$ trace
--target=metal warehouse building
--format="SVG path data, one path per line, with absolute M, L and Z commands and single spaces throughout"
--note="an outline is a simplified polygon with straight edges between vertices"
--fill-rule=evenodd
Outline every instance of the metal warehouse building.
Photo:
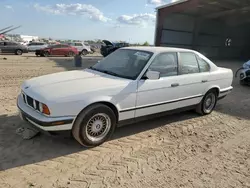
M 211 58 L 222 59 L 230 59 L 239 58 L 248 59 L 250 56 L 250 0 L 180 0 L 180 1 L 163 6 L 157 8 L 157 16 L 155 36 L 155 46 L 163 46 L 187 48 L 196 50 Z

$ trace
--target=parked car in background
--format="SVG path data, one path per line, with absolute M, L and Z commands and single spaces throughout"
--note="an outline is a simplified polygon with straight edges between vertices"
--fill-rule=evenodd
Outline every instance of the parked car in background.
M 128 47 L 130 45 L 127 43 L 119 42 L 117 43 L 113 42 L 113 43 L 107 40 L 103 40 L 102 42 L 104 43 L 101 47 L 100 51 L 103 56 L 105 57 L 109 55 L 111 53 L 120 48 L 124 47 Z
M 69 42 L 71 43 L 66 43 L 69 45 L 73 47 L 77 48 L 78 52 L 78 54 L 82 55 L 83 56 L 88 55 L 86 54 L 92 53 L 90 46 L 82 42 Z
M 27 43 L 28 50 L 31 52 L 35 52 L 37 50 L 48 47 L 48 44 L 47 44 L 43 42 L 32 42 L 28 44 Z
M 72 56 L 76 56 L 74 55 L 78 54 L 78 50 L 76 48 L 69 45 L 63 44 L 57 44 L 55 45 L 51 45 L 49 46 L 35 51 L 36 56 L 70 56 L 68 57 Z
M 186 49 L 157 47 L 127 47 L 117 50 L 91 67 L 84 70 L 67 71 L 33 78 L 24 82 L 21 87 L 21 92 L 18 97 L 17 102 L 21 118 L 29 122 L 35 127 L 47 132 L 63 131 L 67 130 L 72 132 L 72 134 L 77 141 L 84 146 L 91 147 L 99 145 L 106 141 L 113 133 L 116 127 L 130 123 L 137 122 L 135 120 L 148 118 L 152 115 L 157 117 L 164 112 L 173 112 L 173 110 L 180 110 L 195 109 L 200 115 L 209 115 L 214 109 L 218 100 L 228 95 L 232 90 L 233 73 L 231 69 L 223 68 L 217 66 L 211 61 L 203 55 L 196 51 Z
M 25 42 L 20 42 L 21 45 L 25 45 L 25 46 L 30 42 L 26 41 L 23 41 Z
M 19 43 L 12 41 L 0 41 L 0 51 L 3 53 L 13 53 L 17 55 L 22 55 L 24 53 L 28 53 L 28 48 L 26 46 L 22 45 Z

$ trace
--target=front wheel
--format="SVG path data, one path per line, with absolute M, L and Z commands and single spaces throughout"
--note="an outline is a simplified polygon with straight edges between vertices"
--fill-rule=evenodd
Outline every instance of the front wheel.
M 80 54 L 82 55 L 80 56 L 86 56 L 88 54 L 87 50 L 82 50 Z
M 108 106 L 101 104 L 97 104 L 89 107 L 80 113 L 75 122 L 72 131 L 72 133 L 75 139 L 82 145 L 88 147 L 94 147 L 100 145 L 110 138 L 112 135 L 115 129 L 116 125 L 116 117 L 112 109 L 111 110 Z
M 211 113 L 214 109 L 217 103 L 218 97 L 217 92 L 214 90 L 210 90 L 210 91 L 206 93 L 206 94 L 203 98 L 199 105 L 197 106 L 196 111 L 198 113 L 202 115 L 207 115 Z
M 22 53 L 22 50 L 18 49 L 19 50 L 16 50 L 15 54 L 18 55 L 22 55 L 23 51 Z
M 75 53 L 71 51 L 69 52 L 68 52 L 67 56 L 70 57 L 74 56 L 75 54 Z
M 44 51 L 46 52 L 43 52 L 43 56 L 46 57 L 48 57 L 50 55 L 48 51 Z

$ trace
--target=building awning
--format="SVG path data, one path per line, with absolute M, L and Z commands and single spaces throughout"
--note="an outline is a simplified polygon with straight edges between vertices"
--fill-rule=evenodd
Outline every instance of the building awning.
M 250 23 L 250 1 L 246 0 L 191 0 L 179 0 L 179 1 L 162 6 L 156 8 L 156 9 L 161 11 L 163 14 L 169 12 L 174 13 L 172 12 L 177 12 L 183 14 L 191 15 L 201 19 L 215 19 L 220 20 L 228 24 L 229 25 L 236 26 L 248 23 Z

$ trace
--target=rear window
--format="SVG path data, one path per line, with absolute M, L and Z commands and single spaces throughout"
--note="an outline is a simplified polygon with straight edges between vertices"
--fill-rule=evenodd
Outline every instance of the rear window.
M 4 42 L 4 44 L 8 46 L 9 45 L 17 45 L 17 43 L 13 42 Z
M 208 63 L 203 59 L 198 56 L 196 56 L 197 58 L 200 70 L 200 72 L 209 72 L 210 71 L 210 67 Z
M 68 45 L 63 44 L 59 46 L 62 48 L 68 48 L 70 46 Z
M 199 69 L 198 63 L 196 57 L 194 53 L 186 52 L 180 52 L 180 63 L 181 61 L 180 68 L 180 74 L 187 74 L 198 73 L 200 72 Z
M 82 43 L 75 43 L 75 46 L 83 46 Z

